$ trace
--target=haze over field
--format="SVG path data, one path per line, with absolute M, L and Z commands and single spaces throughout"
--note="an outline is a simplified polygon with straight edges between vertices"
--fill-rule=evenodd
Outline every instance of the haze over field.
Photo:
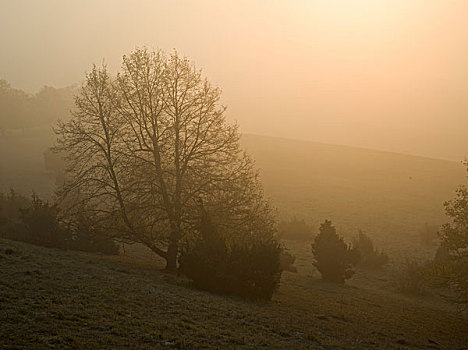
M 468 0 L 401 0 L 0 0 L 0 349 L 309 349 L 335 350 L 468 349 Z
M 33 93 L 45 84 L 60 87 L 80 82 L 93 63 L 107 62 L 114 73 L 119 68 L 121 56 L 138 46 L 170 50 L 175 48 L 203 68 L 209 79 L 223 89 L 223 102 L 228 105 L 228 117 L 239 122 L 243 132 L 310 140 L 335 144 L 352 145 L 460 161 L 467 155 L 468 101 L 468 38 L 466 27 L 467 1 L 413 0 L 373 0 L 219 1 L 39 1 L 12 1 L 0 0 L 0 76 L 16 87 Z

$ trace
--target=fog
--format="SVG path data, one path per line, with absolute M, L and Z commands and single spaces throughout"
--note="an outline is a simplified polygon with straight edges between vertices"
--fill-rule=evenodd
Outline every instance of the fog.
M 0 78 L 5 79 L 14 87 L 35 93 L 44 85 L 63 87 L 80 82 L 93 63 L 106 62 L 113 73 L 119 68 L 122 56 L 137 47 L 161 48 L 167 51 L 174 49 L 193 60 L 209 79 L 223 89 L 223 103 L 228 106 L 228 117 L 240 124 L 242 132 L 309 140 L 333 144 L 350 145 L 461 161 L 468 152 L 467 126 L 468 37 L 466 22 L 467 1 L 389 1 L 353 0 L 239 1 L 11 1 L 0 0 Z
M 468 1 L 409 0 L 118 0 L 0 0 L 0 349 L 368 349 L 467 349 L 468 339 L 468 77 Z

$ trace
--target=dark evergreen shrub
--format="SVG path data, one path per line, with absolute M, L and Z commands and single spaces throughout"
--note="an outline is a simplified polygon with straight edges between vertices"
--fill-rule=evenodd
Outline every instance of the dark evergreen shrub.
M 24 209 L 30 206 L 30 200 L 26 197 L 19 194 L 12 189 L 6 194 L 0 193 L 0 226 L 6 224 L 7 222 L 19 220 L 21 213 L 21 209 Z
M 426 282 L 426 278 L 424 274 L 424 266 L 416 260 L 412 259 L 406 258 L 401 264 L 397 272 L 396 279 L 397 289 L 401 292 L 406 294 L 419 295 L 423 293 Z
M 109 238 L 99 230 L 94 228 L 91 221 L 82 216 L 75 218 L 67 218 L 68 225 L 63 225 L 63 217 L 60 216 L 60 211 L 57 206 L 42 200 L 35 194 L 29 199 L 11 190 L 7 195 L 0 194 L 0 237 L 29 243 L 42 246 L 63 249 L 77 250 L 91 252 L 99 252 L 105 254 L 118 254 L 118 247 L 113 240 Z
M 320 225 L 319 233 L 315 238 L 314 242 L 312 245 L 312 250 L 314 257 L 314 265 L 321 274 L 323 279 L 329 281 L 339 283 L 344 283 L 345 280 L 350 278 L 354 273 L 352 268 L 359 260 L 359 255 L 356 251 L 351 249 L 337 233 L 335 228 L 329 220 L 324 220 L 326 221 Z
M 70 249 L 81 251 L 106 254 L 107 255 L 117 255 L 119 252 L 119 248 L 116 243 L 98 228 L 94 227 L 92 221 L 82 215 L 79 215 L 70 226 L 70 230 L 72 234 L 72 238 L 70 246 Z
M 229 288 L 228 293 L 254 299 L 271 299 L 273 293 L 278 286 L 281 274 L 281 270 L 279 258 L 281 248 L 276 241 L 272 240 L 266 241 L 262 241 L 255 237 L 250 237 L 247 239 L 233 242 L 228 252 L 228 256 L 225 273 L 229 279 Z
M 195 286 L 204 289 L 220 293 L 227 293 L 227 278 L 223 272 L 227 265 L 228 253 L 228 249 L 224 238 L 219 233 L 216 226 L 212 222 L 209 216 L 205 213 L 203 213 L 197 236 L 183 248 L 179 260 L 179 270 L 188 277 L 193 280 Z
M 262 239 L 253 235 L 238 237 L 227 240 L 218 230 L 211 220 L 207 213 L 203 213 L 198 235 L 184 247 L 179 258 L 179 271 L 194 281 L 194 285 L 202 289 L 218 293 L 236 295 L 253 299 L 270 299 L 279 282 L 281 271 L 279 259 L 281 248 L 275 239 Z
M 2 237 L 4 233 L 4 226 L 6 225 L 7 221 L 7 219 L 4 213 L 3 207 L 0 200 L 0 237 Z
M 24 209 L 20 209 L 21 213 L 20 220 L 23 225 L 22 231 L 16 239 L 41 246 L 63 249 L 68 249 L 71 239 L 71 233 L 60 225 L 59 218 L 58 220 L 59 211 L 56 205 L 52 205 L 45 201 L 42 201 L 37 195 L 33 194 L 29 208 Z
M 21 210 L 31 206 L 31 200 L 19 194 L 12 189 L 6 194 L 0 193 L 0 237 L 1 237 L 13 240 L 26 240 L 26 235 L 25 226 L 21 221 Z
M 369 236 L 364 233 L 360 231 L 357 237 L 353 238 L 353 249 L 359 253 L 360 258 L 359 265 L 366 268 L 380 268 L 388 263 L 389 260 L 388 255 L 381 251 L 378 251 L 374 246 L 373 242 Z

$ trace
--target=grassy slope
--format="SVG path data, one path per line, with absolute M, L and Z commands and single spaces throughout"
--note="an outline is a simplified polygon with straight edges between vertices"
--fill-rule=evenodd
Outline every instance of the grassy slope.
M 461 183 L 466 181 L 464 169 L 459 163 L 413 156 L 355 148 L 252 135 L 243 135 L 242 143 L 257 162 L 267 193 L 273 200 L 283 217 L 295 215 L 305 218 L 315 226 L 326 218 L 332 219 L 343 233 L 355 233 L 359 227 L 375 237 L 380 235 L 388 237 L 415 236 L 418 228 L 426 222 L 439 224 L 444 221 L 442 203 L 453 196 L 454 189 Z M 54 178 L 45 171 L 43 153 L 53 142 L 53 134 L 50 127 L 25 130 L 24 136 L 19 132 L 11 136 L 0 138 L 0 192 L 12 187 L 27 195 L 33 190 L 48 198 L 54 189 Z M 381 242 L 386 245 L 391 242 Z
M 286 217 L 294 215 L 304 218 L 316 227 L 325 219 L 331 219 L 340 231 L 346 235 L 355 234 L 359 227 L 374 237 L 381 246 L 391 246 L 401 242 L 403 238 L 416 242 L 418 229 L 426 222 L 438 224 L 444 222 L 443 202 L 453 197 L 455 188 L 460 184 L 466 182 L 466 172 L 460 163 L 414 156 L 356 148 L 253 135 L 243 135 L 242 143 L 256 161 L 267 193 L 279 210 L 281 215 Z
M 429 348 L 460 349 L 468 343 L 468 320 L 444 308 L 430 307 L 423 302 L 395 296 L 384 291 L 363 289 L 355 286 L 337 286 L 324 283 L 311 276 L 301 266 L 298 274 L 284 272 L 281 285 L 271 302 L 251 302 L 229 297 L 219 296 L 191 289 L 184 280 L 157 272 L 153 261 L 123 257 L 104 257 L 82 253 L 55 251 L 0 239 L 0 349 L 65 348 L 101 349 L 118 348 L 147 348 L 278 349 L 403 349 Z M 439 342 L 440 347 L 429 341 Z
M 216 296 L 187 288 L 186 282 L 155 272 L 153 258 L 132 254 L 112 259 L 77 253 L 65 253 L 0 240 L 0 348 L 43 348 L 47 346 L 93 348 L 144 348 L 167 347 L 212 348 L 357 348 L 426 348 L 430 346 L 429 339 L 439 342 L 445 349 L 457 349 L 468 343 L 468 323 L 432 294 L 418 299 L 402 297 L 392 292 L 389 273 L 375 275 L 359 272 L 344 288 L 321 283 L 311 265 L 310 246 L 304 243 L 288 242 L 292 252 L 297 256 L 298 274 L 284 273 L 281 286 L 271 303 L 252 303 L 233 298 Z M 421 248 L 417 242 L 416 231 L 424 222 L 437 223 L 444 221 L 442 202 L 451 197 L 456 186 L 466 180 L 463 168 L 459 163 L 376 151 L 267 137 L 244 135 L 242 143 L 257 161 L 267 193 L 273 200 L 282 216 L 296 215 L 305 218 L 314 225 L 330 217 L 342 233 L 349 235 L 361 227 L 374 237 L 378 245 L 391 253 L 392 260 L 399 253 L 429 257 L 435 248 Z M 36 190 L 43 196 L 52 192 L 54 180 L 44 171 L 43 152 L 52 141 L 50 130 L 26 131 L 25 136 L 0 138 L 0 191 L 12 186 L 24 193 Z M 14 254 L 4 254 L 8 248 L 13 248 Z

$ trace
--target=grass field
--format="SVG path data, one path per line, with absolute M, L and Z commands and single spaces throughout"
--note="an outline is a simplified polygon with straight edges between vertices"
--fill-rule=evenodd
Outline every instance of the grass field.
M 243 135 L 242 145 L 253 156 L 260 171 L 267 195 L 278 209 L 279 217 L 288 218 L 294 215 L 305 219 L 316 228 L 325 219 L 331 219 L 341 233 L 350 236 L 362 229 L 375 238 L 380 243 L 387 246 L 403 238 L 415 241 L 418 229 L 425 223 L 439 224 L 444 222 L 443 202 L 453 197 L 455 188 L 462 183 L 466 183 L 466 172 L 461 163 L 372 150 L 253 135 Z M 0 192 L 12 187 L 24 194 L 29 194 L 34 190 L 44 197 L 50 198 L 55 188 L 55 179 L 44 167 L 44 151 L 53 144 L 52 126 L 23 131 L 6 137 L 0 137 Z
M 46 348 L 115 349 L 312 349 L 468 349 L 468 319 L 442 302 L 435 302 L 430 297 L 417 299 L 394 294 L 390 283 L 381 277 L 378 284 L 371 283 L 374 277 L 360 273 L 345 286 L 338 286 L 321 282 L 311 268 L 307 247 L 290 247 L 298 257 L 298 274 L 284 272 L 279 289 L 271 302 L 252 302 L 233 297 L 220 296 L 192 289 L 185 279 L 158 272 L 159 261 L 141 252 L 134 258 L 135 248 L 127 250 L 126 255 L 107 257 L 83 253 L 52 250 L 0 239 L 0 349 L 42 349 Z
M 466 173 L 462 163 L 344 146 L 329 145 L 311 142 L 253 135 L 242 135 L 242 145 L 256 161 L 266 193 L 276 208 L 280 218 L 288 219 L 294 216 L 305 219 L 315 229 L 326 219 L 331 219 L 338 230 L 349 241 L 360 229 L 373 238 L 377 246 L 383 248 L 393 256 L 418 256 L 428 259 L 433 256 L 435 248 L 421 247 L 418 230 L 426 223 L 438 225 L 446 221 L 443 208 L 443 202 L 453 197 L 457 185 L 467 182 Z M 26 195 L 36 192 L 43 198 L 51 198 L 55 189 L 55 175 L 46 171 L 44 163 L 44 151 L 53 144 L 52 126 L 15 132 L 0 139 L 0 191 L 7 191 L 9 186 Z
M 326 219 L 331 219 L 340 233 L 349 238 L 357 233 L 358 229 L 362 229 L 374 239 L 378 245 L 394 252 L 410 254 L 419 243 L 418 230 L 426 223 L 439 225 L 447 220 L 444 215 L 443 202 L 453 197 L 456 186 L 467 182 L 465 169 L 461 163 L 387 152 L 254 135 L 243 135 L 242 143 L 256 161 L 267 194 L 278 209 L 279 217 L 288 218 L 295 216 L 303 218 L 315 228 Z
M 435 247 L 422 246 L 418 239 L 418 230 L 425 222 L 438 224 L 445 221 L 442 203 L 453 196 L 455 188 L 466 181 L 465 172 L 460 163 L 355 148 L 249 135 L 243 135 L 242 144 L 256 161 L 267 193 L 283 219 L 296 215 L 316 227 L 325 219 L 331 219 L 348 241 L 360 228 L 369 234 L 378 246 L 390 254 L 390 263 L 386 270 L 378 272 L 360 271 L 344 286 L 323 283 L 312 266 L 310 242 L 283 242 L 297 258 L 298 273 L 284 272 L 279 289 L 271 302 L 254 302 L 202 292 L 191 288 L 187 280 L 158 272 L 163 263 L 149 252 L 136 246 L 126 247 L 125 254 L 114 257 L 51 250 L 0 239 L 0 349 L 80 348 L 85 349 L 133 348 L 232 349 L 468 349 L 468 319 L 439 295 L 440 291 L 430 290 L 420 297 L 409 297 L 397 293 L 392 277 L 401 258 L 407 256 L 427 260 L 433 257 Z M 26 195 L 33 190 L 49 198 L 54 190 L 54 177 L 44 169 L 43 151 L 52 144 L 53 136 L 48 128 L 0 138 L 0 191 L 12 186 Z

